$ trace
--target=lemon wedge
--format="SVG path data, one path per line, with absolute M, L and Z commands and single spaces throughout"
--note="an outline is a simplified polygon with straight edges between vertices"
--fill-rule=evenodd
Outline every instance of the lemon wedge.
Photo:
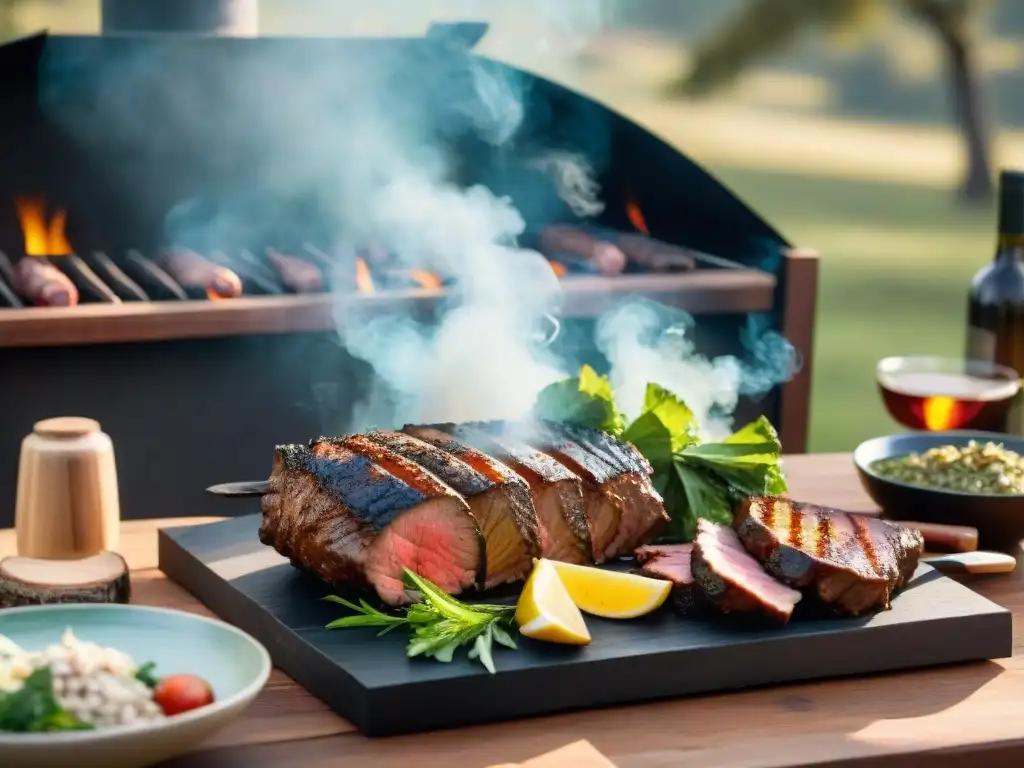
M 632 574 L 573 564 L 550 561 L 575 605 L 585 613 L 609 619 L 626 619 L 639 617 L 651 613 L 663 605 L 671 592 L 672 585 L 669 581 Z
M 560 579 L 552 561 L 536 559 L 534 568 L 525 585 L 516 607 L 515 619 L 523 636 L 548 642 L 577 645 L 588 645 L 592 640 L 581 613 Z

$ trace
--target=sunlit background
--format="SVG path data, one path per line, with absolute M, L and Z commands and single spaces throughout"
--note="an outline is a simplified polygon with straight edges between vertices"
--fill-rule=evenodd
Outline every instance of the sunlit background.
M 967 64 L 967 91 L 978 100 L 971 124 L 980 130 L 979 159 L 988 151 L 991 169 L 1024 164 L 1024 2 L 1013 0 L 623 0 L 480 0 L 262 0 L 261 34 L 347 35 L 421 34 L 431 20 L 488 20 L 493 28 L 477 50 L 566 83 L 629 115 L 706 166 L 795 243 L 820 250 L 823 258 L 812 404 L 811 451 L 845 450 L 869 436 L 894 431 L 874 388 L 874 362 L 885 355 L 904 353 L 962 354 L 967 292 L 971 276 L 993 254 L 995 210 L 982 180 L 969 185 L 965 132 L 950 94 L 956 57 Z M 46 28 L 59 33 L 96 33 L 99 27 L 99 0 L 0 0 L 0 39 Z

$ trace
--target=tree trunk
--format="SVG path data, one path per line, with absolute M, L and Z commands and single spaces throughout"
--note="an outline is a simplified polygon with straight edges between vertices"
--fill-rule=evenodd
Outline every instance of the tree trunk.
M 258 10 L 259 0 L 102 0 L 102 29 L 104 34 L 129 33 L 177 33 L 210 34 L 229 36 L 256 36 L 258 32 Z
M 968 201 L 984 202 L 992 198 L 993 192 L 991 161 L 991 142 L 984 101 L 982 80 L 968 34 L 957 26 L 937 25 L 938 34 L 945 50 L 951 94 L 959 127 L 964 143 L 966 164 L 965 175 L 960 188 L 960 195 Z

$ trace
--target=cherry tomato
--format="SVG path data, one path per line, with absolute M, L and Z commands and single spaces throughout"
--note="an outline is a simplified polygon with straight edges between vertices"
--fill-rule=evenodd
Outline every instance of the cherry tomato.
M 206 681 L 196 676 L 183 674 L 162 678 L 154 691 L 154 700 L 161 708 L 166 716 L 172 716 L 196 709 L 213 703 L 215 699 L 212 689 Z

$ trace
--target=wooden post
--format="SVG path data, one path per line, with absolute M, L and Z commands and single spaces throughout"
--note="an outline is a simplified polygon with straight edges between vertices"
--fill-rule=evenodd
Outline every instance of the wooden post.
M 807 449 L 810 407 L 812 366 L 819 266 L 819 258 L 817 252 L 807 249 L 793 249 L 786 252 L 781 278 L 782 316 L 782 333 L 795 348 L 802 365 L 794 378 L 783 386 L 781 393 L 779 435 L 785 453 L 805 453 Z
M 102 0 L 102 30 L 104 34 L 133 33 L 183 33 L 246 37 L 258 36 L 259 0 Z

